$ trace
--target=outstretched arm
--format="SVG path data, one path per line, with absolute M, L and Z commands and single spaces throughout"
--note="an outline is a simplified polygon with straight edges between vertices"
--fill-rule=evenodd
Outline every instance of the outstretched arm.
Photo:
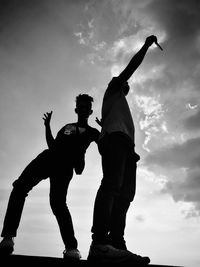
M 148 37 L 147 37 L 145 42 L 141 49 L 133 56 L 131 60 L 126 67 L 121 73 L 119 76 L 120 79 L 124 82 L 128 81 L 128 80 L 139 66 L 142 62 L 145 56 L 148 49 L 153 43 L 157 43 L 157 39 L 156 36 L 152 35 Z
M 45 113 L 43 118 L 44 122 L 45 128 L 46 141 L 49 148 L 51 148 L 53 146 L 54 140 L 51 130 L 50 126 L 50 122 L 52 114 L 52 110 L 51 112 L 47 112 Z

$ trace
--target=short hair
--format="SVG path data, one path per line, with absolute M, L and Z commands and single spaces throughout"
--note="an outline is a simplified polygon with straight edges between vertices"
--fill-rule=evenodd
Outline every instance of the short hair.
M 92 102 L 94 101 L 93 97 L 92 97 L 87 94 L 79 94 L 76 98 L 76 106 L 79 102 L 83 101 L 86 102 L 92 106 Z

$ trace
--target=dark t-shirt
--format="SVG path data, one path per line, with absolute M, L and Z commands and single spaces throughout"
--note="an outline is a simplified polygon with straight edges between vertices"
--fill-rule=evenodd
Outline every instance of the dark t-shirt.
M 77 123 L 71 123 L 67 124 L 59 130 L 55 139 L 54 144 L 50 149 L 51 155 L 54 161 L 58 161 L 64 164 L 68 164 L 74 167 L 77 174 L 81 174 L 84 168 L 85 164 L 85 153 L 91 142 L 95 142 L 97 143 L 100 133 L 98 130 L 88 125 L 84 127 L 80 127 Z

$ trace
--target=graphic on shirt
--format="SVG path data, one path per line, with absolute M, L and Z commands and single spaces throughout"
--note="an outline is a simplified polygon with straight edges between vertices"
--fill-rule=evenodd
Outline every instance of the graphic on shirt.
M 79 127 L 78 126 L 80 134 L 84 133 L 86 130 L 85 128 Z
M 69 124 L 65 126 L 64 133 L 65 134 L 67 135 L 76 134 L 76 127 L 73 125 Z
M 64 134 L 67 135 L 76 134 L 76 126 L 71 124 L 69 124 L 65 126 L 64 130 Z M 86 128 L 80 127 L 78 127 L 79 131 L 80 134 L 84 133 L 86 130 Z

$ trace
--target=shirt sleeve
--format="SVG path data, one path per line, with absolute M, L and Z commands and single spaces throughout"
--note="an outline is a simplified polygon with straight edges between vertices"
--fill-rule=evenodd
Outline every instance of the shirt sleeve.
M 118 94 L 121 90 L 123 84 L 123 80 L 121 78 L 117 77 L 113 77 L 109 84 L 108 85 L 106 92 L 106 94 L 113 94 L 118 92 Z

